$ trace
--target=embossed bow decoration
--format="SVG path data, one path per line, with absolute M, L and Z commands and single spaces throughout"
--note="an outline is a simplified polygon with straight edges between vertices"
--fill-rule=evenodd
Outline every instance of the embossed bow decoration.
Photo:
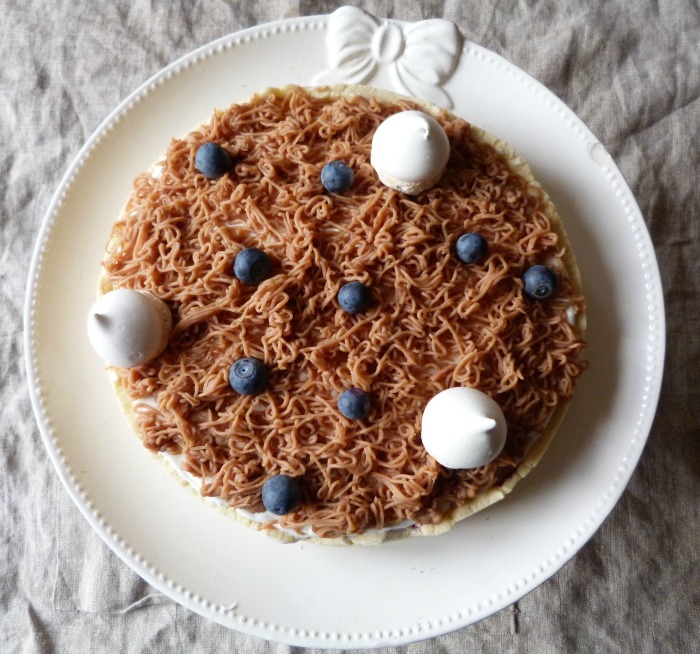
M 403 26 L 389 20 L 382 21 L 358 8 L 347 6 L 338 9 L 329 16 L 326 42 L 329 68 L 314 79 L 314 84 L 331 84 L 335 83 L 360 84 L 369 82 L 380 66 L 388 66 L 397 92 L 422 98 L 440 106 L 451 108 L 453 104 L 451 98 L 442 86 L 452 75 L 458 63 L 462 47 L 462 36 L 455 24 L 444 19 L 431 19 L 413 23 Z

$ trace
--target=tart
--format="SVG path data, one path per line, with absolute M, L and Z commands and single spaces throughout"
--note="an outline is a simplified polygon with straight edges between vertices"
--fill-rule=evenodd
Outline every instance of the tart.
M 110 366 L 120 403 L 144 446 L 160 456 L 204 497 L 241 522 L 284 541 L 306 539 L 329 544 L 366 544 L 415 535 L 435 535 L 504 497 L 538 463 L 558 429 L 585 363 L 585 302 L 573 252 L 556 209 L 524 160 L 507 144 L 438 107 L 371 87 L 271 88 L 213 114 L 210 120 L 171 142 L 161 159 L 135 180 L 133 191 L 111 232 L 99 281 L 99 294 L 126 288 L 154 295 L 171 309 L 173 328 L 164 351 L 148 362 L 128 368 Z M 422 440 L 422 417 L 430 400 L 447 389 L 466 387 L 484 394 L 499 406 L 508 429 L 502 449 L 489 462 L 470 468 L 446 467 L 429 453 Z M 448 160 L 437 182 L 412 194 L 384 185 L 372 163 L 372 142 L 377 129 L 394 114 L 418 110 L 438 123 L 449 141 Z M 528 288 L 531 269 L 551 275 L 551 293 L 538 297 Z M 235 388 L 236 364 L 244 376 L 262 374 L 265 382 L 253 394 Z M 461 256 L 456 242 L 469 233 L 486 249 L 472 260 Z M 277 484 L 277 498 L 290 500 L 283 509 L 263 502 L 266 484 Z M 352 391 L 361 410 L 349 413 L 341 397 Z M 359 305 L 346 304 L 350 286 L 365 297 Z M 258 373 L 239 361 L 258 361 Z

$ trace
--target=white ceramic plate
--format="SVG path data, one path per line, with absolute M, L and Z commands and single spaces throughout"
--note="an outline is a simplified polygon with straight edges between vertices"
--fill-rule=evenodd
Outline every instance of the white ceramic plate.
M 356 648 L 398 644 L 438 635 L 474 622 L 514 602 L 548 578 L 577 552 L 604 520 L 622 492 L 644 447 L 658 399 L 664 352 L 664 318 L 660 279 L 650 238 L 632 194 L 604 148 L 572 112 L 536 81 L 492 52 L 465 41 L 454 73 L 441 88 L 453 99 L 455 112 L 510 142 L 526 158 L 560 210 L 578 258 L 589 304 L 589 370 L 580 381 L 575 399 L 560 432 L 541 464 L 503 501 L 464 522 L 447 535 L 394 542 L 372 548 L 332 548 L 304 544 L 282 545 L 234 523 L 178 484 L 130 432 L 101 363 L 86 341 L 86 314 L 95 297 L 101 256 L 110 228 L 130 190 L 133 177 L 154 162 L 170 140 L 209 116 L 213 107 L 225 107 L 268 85 L 310 84 L 325 65 L 328 16 L 283 21 L 242 31 L 206 46 L 165 69 L 124 101 L 106 120 L 80 152 L 58 189 L 42 227 L 31 268 L 26 307 L 26 354 L 33 403 L 46 448 L 68 492 L 99 535 L 139 575 L 179 603 L 222 624 L 258 636 L 303 646 Z M 381 63 L 366 81 L 398 91 L 390 64 Z M 385 48 L 416 26 L 385 22 Z

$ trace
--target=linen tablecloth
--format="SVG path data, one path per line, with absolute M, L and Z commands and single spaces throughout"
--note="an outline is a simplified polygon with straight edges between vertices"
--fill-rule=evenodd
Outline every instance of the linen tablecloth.
M 668 337 L 665 377 L 657 415 L 646 449 L 626 491 L 606 521 L 579 553 L 548 581 L 510 607 L 468 628 L 386 652 L 633 652 L 637 654 L 700 651 L 700 239 L 698 176 L 700 164 L 700 6 L 691 0 L 626 1 L 622 0 L 445 0 L 355 3 L 260 0 L 256 3 L 226 0 L 154 2 L 141 0 L 39 2 L 35 0 L 4 0 L 0 5 L 0 341 L 2 368 L 0 379 L 0 652 L 288 652 L 300 650 L 229 630 L 174 603 L 139 578 L 98 538 L 69 498 L 47 456 L 30 405 L 22 345 L 22 314 L 30 256 L 44 215 L 61 178 L 86 139 L 120 101 L 158 70 L 190 51 L 228 33 L 270 20 L 331 12 L 342 4 L 359 4 L 373 15 L 410 21 L 438 17 L 454 21 L 467 38 L 504 56 L 549 88 L 581 117 L 612 155 L 637 198 L 654 242 L 665 289 Z

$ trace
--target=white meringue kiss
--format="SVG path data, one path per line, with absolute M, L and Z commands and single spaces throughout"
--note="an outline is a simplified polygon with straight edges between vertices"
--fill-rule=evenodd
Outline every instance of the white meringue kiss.
M 393 115 L 383 121 L 374 134 L 372 144 L 370 161 L 380 180 L 383 184 L 407 194 L 416 194 L 426 190 L 438 182 L 443 173 L 450 156 L 450 144 L 444 129 L 434 118 L 420 111 L 405 111 Z
M 492 461 L 502 450 L 506 442 L 507 427 L 505 418 L 498 404 L 483 392 L 467 387 L 455 387 L 440 392 L 429 401 L 422 416 L 422 430 L 421 437 L 426 451 L 445 467 L 455 469 L 464 469 L 480 467 Z
M 167 344 L 172 327 L 172 318 L 168 306 L 161 300 L 149 292 L 126 289 L 117 289 L 102 295 L 92 307 L 89 313 L 87 323 L 88 338 L 92 346 L 105 362 L 111 365 L 124 368 L 130 368 L 149 362 L 160 354 Z

